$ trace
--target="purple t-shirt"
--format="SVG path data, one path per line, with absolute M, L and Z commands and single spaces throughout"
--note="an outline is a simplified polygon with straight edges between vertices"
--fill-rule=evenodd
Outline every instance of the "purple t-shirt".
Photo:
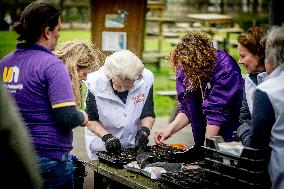
M 237 128 L 239 124 L 238 120 L 241 106 L 243 89 L 244 82 L 238 65 L 233 58 L 223 51 L 217 50 L 216 53 L 216 61 L 213 70 L 212 76 L 206 81 L 202 81 L 202 86 L 204 94 L 204 101 L 202 101 L 201 92 L 199 89 L 192 92 L 186 91 L 183 82 L 185 76 L 182 69 L 178 69 L 177 75 L 176 86 L 178 97 L 180 103 L 179 112 L 182 112 L 186 114 L 191 123 L 194 140 L 196 145 L 203 145 L 205 138 L 206 126 L 207 124 L 220 126 L 220 130 L 219 134 L 223 137 L 225 141 L 232 141 L 232 134 Z
M 0 62 L 0 68 L 1 78 L 0 80 L 7 89 L 13 96 L 18 106 L 22 116 L 29 130 L 37 155 L 46 157 L 62 159 L 61 156 L 71 151 L 72 147 L 73 134 L 72 131 L 68 132 L 60 132 L 60 126 L 56 123 L 52 108 L 53 107 L 61 107 L 75 105 L 75 101 L 72 90 L 70 78 L 65 64 L 48 50 L 40 45 L 35 44 L 27 48 L 24 48 L 23 44 L 18 44 L 16 50 L 5 57 Z

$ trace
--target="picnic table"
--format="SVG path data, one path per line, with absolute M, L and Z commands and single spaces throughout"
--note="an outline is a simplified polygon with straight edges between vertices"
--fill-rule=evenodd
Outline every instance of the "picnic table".
M 234 41 L 230 39 L 230 35 L 234 33 L 240 34 L 239 33 L 243 32 L 243 29 L 242 28 L 238 28 L 234 27 L 235 28 L 212 28 L 212 34 L 213 32 L 212 38 L 214 38 L 214 36 L 218 33 L 225 33 L 225 38 L 223 38 L 221 42 L 223 43 L 223 47 L 222 49 L 228 52 L 229 52 L 230 46 L 230 44 L 237 45 L 237 41 L 236 40 Z
M 158 51 L 161 52 L 162 46 L 162 40 L 165 38 L 175 38 L 179 37 L 179 34 L 174 32 L 164 32 L 163 29 L 164 25 L 168 24 L 172 25 L 176 25 L 174 24 L 178 21 L 176 19 L 169 17 L 147 17 L 146 20 L 147 23 L 153 23 L 157 24 L 157 28 L 158 28 L 157 32 L 150 32 L 146 31 L 147 37 L 149 37 L 153 36 L 157 38 L 158 38 Z
M 171 98 L 175 100 L 176 104 L 175 103 L 175 107 L 171 115 L 170 116 L 169 122 L 172 122 L 175 118 L 178 113 L 179 102 L 178 102 L 177 98 L 177 94 L 176 90 L 172 90 L 170 91 L 157 91 L 157 95 L 160 96 L 166 96 Z
M 225 51 L 229 52 L 230 46 L 231 45 L 237 45 L 237 41 L 235 40 L 233 41 L 230 36 L 234 33 L 239 33 L 243 32 L 243 29 L 241 28 L 233 27 L 227 28 L 209 27 L 201 27 L 203 28 L 198 28 L 194 29 L 194 28 L 190 31 L 195 31 L 204 32 L 210 34 L 211 38 L 217 42 L 219 42 L 222 44 L 221 49 L 225 50 Z M 171 39 L 167 39 L 171 46 L 176 46 L 179 41 L 180 43 L 180 39 L 178 38 L 175 38 Z M 215 35 L 219 33 L 224 33 L 225 35 L 225 37 L 219 38 Z M 218 48 L 220 48 L 219 46 Z
M 148 1 L 147 4 L 147 11 L 158 12 L 158 16 L 163 16 L 164 9 L 166 8 L 166 4 L 164 2 L 156 1 Z
M 187 14 L 187 18 L 189 19 L 191 23 L 195 22 L 199 22 L 203 24 L 204 26 L 209 27 L 217 25 L 231 25 L 233 21 L 232 16 L 228 15 L 216 14 L 211 13 L 207 14 Z
M 161 64 L 161 60 L 165 59 L 169 54 L 168 52 L 149 51 L 144 51 L 142 55 L 142 60 L 144 64 L 154 64 L 156 66 L 157 70 L 160 70 L 161 65 L 159 64 Z

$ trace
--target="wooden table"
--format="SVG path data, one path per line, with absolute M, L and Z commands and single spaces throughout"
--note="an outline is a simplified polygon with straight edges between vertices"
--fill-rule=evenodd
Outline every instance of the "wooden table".
M 103 188 L 103 180 L 107 180 L 107 182 L 112 183 L 116 189 L 122 188 L 125 189 L 129 188 L 144 189 L 165 189 L 170 188 L 169 186 L 162 182 L 157 180 L 152 180 L 149 178 L 141 174 L 142 175 L 132 172 L 128 171 L 125 169 L 121 169 L 115 168 L 103 163 L 98 160 L 93 160 L 86 163 L 94 172 L 94 188 Z
M 233 42 L 230 41 L 230 34 L 234 33 L 238 33 L 238 34 L 244 31 L 243 30 L 242 28 L 212 28 L 213 35 L 212 37 L 214 37 L 214 35 L 218 33 L 222 33 L 226 34 L 226 36 L 223 40 L 223 50 L 227 51 L 228 52 L 229 52 L 230 46 Z
M 224 24 L 231 25 L 233 20 L 232 18 L 233 17 L 229 15 L 215 14 L 187 14 L 187 18 L 191 21 L 189 22 L 199 22 L 203 23 L 204 26 L 209 27 L 215 25 Z
M 169 53 L 165 52 L 150 51 L 148 52 L 149 51 L 144 51 L 142 55 L 142 60 L 144 64 L 149 64 L 147 63 L 155 64 L 155 65 L 158 71 L 159 70 L 160 70 L 161 65 L 159 64 L 161 64 L 161 60 L 166 59 L 167 56 L 169 56 Z
M 148 1 L 147 4 L 147 11 L 155 11 L 153 12 L 157 11 L 158 12 L 158 16 L 162 17 L 163 15 L 164 9 L 166 8 L 166 4 L 164 2 L 156 1 Z
M 230 46 L 228 45 L 232 44 L 234 44 L 237 42 L 233 41 L 234 42 L 230 41 L 230 35 L 234 33 L 240 34 L 239 33 L 243 32 L 243 29 L 241 28 L 235 28 L 237 27 L 229 28 L 208 27 L 203 27 L 201 28 L 192 28 L 192 31 L 204 32 L 210 34 L 210 35 L 213 39 L 215 35 L 219 33 L 224 33 L 225 35 L 225 37 L 221 39 L 223 44 L 223 48 L 222 49 L 228 52 L 229 52 Z M 182 40 L 180 39 L 170 39 L 166 40 L 172 45 L 170 46 L 175 46 Z
M 179 34 L 173 33 L 164 33 L 163 30 L 163 25 L 166 24 L 170 24 L 174 25 L 177 21 L 176 19 L 168 17 L 147 17 L 146 20 L 146 22 L 152 22 L 157 24 L 158 28 L 158 29 L 157 33 L 146 33 L 148 37 L 149 36 L 154 36 L 158 38 L 158 51 L 161 52 L 162 46 L 162 40 L 167 37 L 171 38 L 175 37 L 173 38 L 179 37 Z
M 157 91 L 157 95 L 160 96 L 168 96 L 172 98 L 172 99 L 176 99 L 177 94 L 176 90 L 171 90 L 173 91 Z

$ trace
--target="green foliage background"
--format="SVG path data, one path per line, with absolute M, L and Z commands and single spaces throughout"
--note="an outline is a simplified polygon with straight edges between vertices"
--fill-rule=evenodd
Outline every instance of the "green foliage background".
M 154 91 L 154 96 L 155 110 L 156 116 L 170 116 L 175 107 L 176 103 L 175 100 L 171 99 L 170 97 L 160 96 L 157 95 L 157 91 L 171 90 L 175 90 L 175 81 L 169 78 L 173 78 L 175 75 L 169 67 L 169 63 L 165 60 L 161 60 L 161 68 L 162 69 L 158 70 L 153 66 L 146 64 L 145 66 L 153 72 L 155 76 Z M 15 49 L 17 41 L 17 35 L 15 32 L 7 31 L 0 31 L 0 60 L 4 56 Z M 91 35 L 89 31 L 83 30 L 62 30 L 61 35 L 58 42 L 57 48 L 60 47 L 60 44 L 65 41 L 77 39 L 79 40 L 90 41 L 91 39 Z M 145 49 L 150 50 L 157 49 L 158 43 L 157 45 L 157 40 L 145 40 Z M 170 52 L 171 48 L 172 48 L 170 44 L 163 40 L 162 51 L 166 52 Z M 231 48 L 229 53 L 237 60 L 238 60 L 237 50 L 235 48 Z M 236 35 L 231 37 L 236 39 Z M 245 73 L 243 68 L 242 70 L 244 74 Z
M 156 116 L 169 116 L 172 112 L 175 106 L 175 101 L 169 97 L 165 97 L 157 96 L 156 93 L 159 90 L 175 90 L 175 83 L 173 80 L 169 80 L 171 73 L 166 62 L 161 63 L 161 70 L 159 71 L 156 70 L 155 67 L 147 66 L 149 69 L 153 71 L 155 75 L 154 92 L 154 96 L 155 110 Z M 17 35 L 15 32 L 7 31 L 0 31 L 0 45 L 0 59 L 15 49 L 17 41 Z M 85 30 L 61 30 L 61 35 L 58 42 L 57 48 L 60 47 L 60 44 L 65 41 L 77 39 L 79 40 L 90 41 L 91 37 L 90 32 Z M 146 42 L 146 46 L 153 46 L 150 42 Z

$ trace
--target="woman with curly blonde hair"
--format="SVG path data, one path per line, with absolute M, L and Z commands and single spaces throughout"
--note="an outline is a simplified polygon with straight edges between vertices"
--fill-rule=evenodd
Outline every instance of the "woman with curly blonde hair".
M 164 143 L 165 140 L 175 133 L 191 123 L 195 146 L 199 147 L 204 144 L 205 136 L 210 137 L 220 135 L 227 141 L 231 141 L 233 132 L 238 125 L 238 118 L 241 106 L 243 87 L 243 81 L 239 67 L 236 61 L 229 55 L 225 52 L 214 49 L 212 42 L 205 34 L 198 32 L 192 32 L 185 35 L 172 51 L 169 58 L 173 69 L 176 73 L 176 87 L 178 98 L 180 104 L 179 111 L 175 119 L 169 126 L 155 134 L 155 142 L 159 144 Z
M 77 107 L 81 107 L 81 82 L 82 80 L 86 80 L 88 73 L 98 70 L 100 68 L 104 61 L 105 56 L 99 49 L 95 48 L 93 44 L 89 44 L 85 42 L 78 40 L 74 40 L 72 41 L 68 41 L 62 44 L 60 49 L 56 50 L 54 54 L 65 63 L 68 69 L 70 76 L 72 84 L 73 91 L 76 99 L 76 103 Z

